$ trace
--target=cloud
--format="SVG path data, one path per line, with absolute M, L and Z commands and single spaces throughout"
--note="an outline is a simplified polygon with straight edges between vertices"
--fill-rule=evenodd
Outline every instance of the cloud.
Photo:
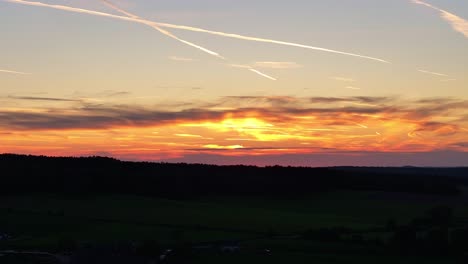
M 75 109 L 62 109 L 54 108 L 30 111 L 10 111 L 0 110 L 0 128 L 27 130 L 82 129 L 98 129 L 125 126 L 130 126 L 141 127 L 153 125 L 163 125 L 169 123 L 192 120 L 205 120 L 203 119 L 215 120 L 223 117 L 224 113 L 215 111 L 208 111 L 201 109 L 188 109 L 176 112 L 166 111 L 135 106 L 123 105 L 113 105 L 109 106 L 101 105 L 84 105 Z
M 352 86 L 347 86 L 344 88 L 348 89 L 355 90 L 361 90 L 361 88 Z
M 174 134 L 175 136 L 184 138 L 188 138 L 203 139 L 214 139 L 212 138 L 207 138 L 201 135 L 189 134 Z
M 263 107 L 267 108 L 272 107 L 280 107 L 289 106 L 292 104 L 297 104 L 302 102 L 303 98 L 299 98 L 288 96 L 227 96 L 222 98 L 217 102 L 212 105 L 217 106 L 240 107 L 249 107 L 254 105 L 258 107 Z
M 451 25 L 454 30 L 460 33 L 466 37 L 464 38 L 468 38 L 468 21 L 454 14 L 442 9 L 428 3 L 418 0 L 412 0 L 413 3 L 425 6 L 435 10 L 439 12 L 442 19 L 446 21 Z
M 0 69 L 0 73 L 14 74 L 21 75 L 30 75 L 30 73 L 23 72 L 10 70 L 2 69 Z
M 424 118 L 436 115 L 441 116 L 448 116 L 451 112 L 459 110 L 468 110 L 468 101 L 463 99 L 441 98 L 429 98 L 431 99 L 418 100 L 412 103 L 416 106 L 413 111 L 408 111 L 405 116 L 411 119 Z
M 107 97 L 114 97 L 127 96 L 131 94 L 130 92 L 124 91 L 112 91 L 108 90 L 110 91 L 105 91 L 100 95 Z
M 357 81 L 351 78 L 339 77 L 338 77 L 333 77 L 331 78 L 338 81 L 347 82 L 354 82 Z
M 464 148 L 468 149 L 468 142 L 458 142 L 451 144 L 456 147 Z
M 342 55 L 356 57 L 369 60 L 376 61 L 383 63 L 391 63 L 383 59 L 359 54 L 313 46 L 290 42 L 242 35 L 210 30 L 188 26 L 165 23 L 161 23 L 143 19 L 127 12 L 125 13 L 132 16 L 122 16 L 101 12 L 79 8 L 61 5 L 55 5 L 39 2 L 19 0 L 4 0 L 2 1 L 13 3 L 32 6 L 44 7 L 66 11 L 105 17 L 128 21 L 144 24 L 152 27 L 159 28 L 163 27 L 184 30 L 203 33 L 220 36 L 222 37 L 233 38 L 249 41 L 268 43 L 286 46 L 295 47 Z M 219 56 L 219 54 L 205 49 L 206 52 L 212 53 L 212 55 Z M 189 45 L 195 45 L 179 39 L 181 41 Z M 203 49 L 202 47 L 197 46 L 198 48 Z
M 297 122 L 301 119 L 306 120 L 310 117 L 319 120 L 322 127 L 330 129 L 337 125 L 347 125 L 354 126 L 358 123 L 364 125 L 368 121 L 382 120 L 386 121 L 394 119 L 417 124 L 414 131 L 432 131 L 438 134 L 447 134 L 460 131 L 459 125 L 448 122 L 437 121 L 437 116 L 442 118 L 449 113 L 455 116 L 463 116 L 468 109 L 468 101 L 451 99 L 437 98 L 415 101 L 399 101 L 395 98 L 381 97 L 308 97 L 304 98 L 290 97 L 241 97 L 222 97 L 216 102 L 209 103 L 187 104 L 190 108 L 173 111 L 159 108 L 127 105 L 112 105 L 83 103 L 78 107 L 64 109 L 56 108 L 46 108 L 34 110 L 16 110 L 0 109 L 0 128 L 12 130 L 99 129 L 117 127 L 142 127 L 171 125 L 169 124 L 215 122 L 229 118 L 260 118 L 266 122 L 261 125 L 265 130 L 282 130 L 265 124 L 277 122 Z M 24 98 L 35 100 L 62 100 L 59 98 Z M 241 125 L 247 129 L 250 125 L 246 124 Z M 340 106 L 336 103 L 349 104 Z
M 332 151 L 357 151 L 412 152 L 431 151 L 443 149 L 467 150 L 460 142 L 466 142 L 468 101 L 452 98 L 405 99 L 396 97 L 345 97 L 235 96 L 221 98 L 208 102 L 198 101 L 176 107 L 168 105 L 151 105 L 143 106 L 116 104 L 106 101 L 100 104 L 92 104 L 86 101 L 74 103 L 72 107 L 46 107 L 36 108 L 0 107 L 0 131 L 12 134 L 3 134 L 0 150 L 12 152 L 30 152 L 36 150 L 42 153 L 61 155 L 76 155 L 93 151 L 108 151 L 115 156 L 137 155 L 141 160 L 150 157 L 184 156 L 194 151 L 207 154 L 212 153 L 227 156 L 253 156 L 278 155 L 319 152 L 323 154 Z M 54 142 L 57 149 L 50 149 L 50 142 Z
M 9 99 L 21 100 L 38 101 L 44 101 L 63 102 L 79 102 L 82 100 L 76 99 L 59 98 L 45 97 L 40 97 L 22 96 L 8 96 Z
M 253 65 L 253 67 L 263 68 L 276 69 L 295 69 L 303 67 L 303 66 L 295 62 L 278 62 L 268 61 L 265 61 L 261 62 L 255 62 Z
M 174 56 L 170 56 L 169 59 L 174 61 L 187 62 L 191 62 L 195 61 L 195 59 L 183 57 Z
M 372 97 L 362 96 L 359 96 L 355 97 L 312 97 L 308 100 L 312 103 L 354 103 L 379 104 L 394 100 L 393 98 L 387 97 Z
M 245 147 L 241 145 L 229 145 L 225 146 L 215 145 L 204 145 L 203 148 L 197 148 L 185 149 L 191 151 L 211 153 L 214 152 L 227 152 L 234 153 L 236 152 L 240 154 L 251 152 L 256 152 L 261 151 L 265 152 L 280 151 L 288 151 L 297 152 L 301 150 L 322 150 L 333 151 L 333 149 L 322 148 L 310 147 L 286 147 L 288 146 L 280 147 Z
M 438 122 L 423 122 L 418 124 L 418 128 L 410 133 L 415 134 L 417 134 L 417 132 L 429 132 L 434 133 L 439 136 L 449 136 L 462 131 L 460 127 L 458 125 L 454 124 L 450 124 Z
M 225 146 L 214 144 L 208 144 L 203 146 L 205 148 L 203 149 L 220 150 L 232 150 L 245 148 L 241 145 L 229 145 Z

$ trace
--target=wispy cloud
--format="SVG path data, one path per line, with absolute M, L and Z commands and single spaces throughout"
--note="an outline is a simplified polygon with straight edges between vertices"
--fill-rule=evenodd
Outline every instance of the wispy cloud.
M 184 57 L 174 56 L 170 56 L 169 59 L 174 61 L 187 62 L 191 62 L 195 61 L 195 59 Z
M 17 71 L 2 69 L 0 69 L 0 73 L 14 74 L 23 75 L 28 75 L 32 73 L 29 73 Z
M 36 101 L 44 101 L 63 102 L 81 102 L 81 100 L 77 99 L 60 98 L 44 97 L 40 97 L 22 96 L 8 96 L 9 99 L 21 100 Z
M 268 61 L 265 61 L 261 62 L 255 62 L 253 65 L 253 67 L 263 68 L 276 69 L 294 69 L 303 67 L 303 66 L 295 62 L 282 62 Z
M 413 3 L 425 6 L 435 10 L 439 12 L 442 19 L 446 21 L 451 25 L 454 30 L 462 34 L 467 38 L 468 38 L 468 21 L 454 14 L 435 6 L 425 2 L 418 0 L 412 0 Z
M 115 15 L 107 13 L 84 9 L 61 5 L 55 5 L 38 2 L 19 0 L 4 0 L 2 1 L 13 3 L 34 6 L 44 7 L 62 10 L 65 11 L 81 13 L 112 18 L 140 23 L 154 27 L 164 27 L 184 30 L 203 33 L 225 37 L 245 40 L 249 41 L 269 43 L 278 45 L 295 47 L 325 52 L 349 56 L 386 63 L 390 63 L 388 61 L 380 58 L 353 53 L 319 47 L 284 41 L 248 36 L 243 35 L 210 30 L 188 26 L 165 23 L 161 23 L 143 19 L 133 15 L 132 17 Z M 220 54 L 212 52 L 215 56 Z M 132 15 L 128 11 L 126 15 Z M 208 52 L 210 51 L 206 50 L 204 51 Z
M 354 82 L 357 81 L 351 78 L 339 77 L 338 77 L 330 77 L 333 79 L 337 81 L 346 82 Z
M 361 90 L 361 88 L 353 86 L 347 86 L 344 88 L 348 89 L 355 90 Z

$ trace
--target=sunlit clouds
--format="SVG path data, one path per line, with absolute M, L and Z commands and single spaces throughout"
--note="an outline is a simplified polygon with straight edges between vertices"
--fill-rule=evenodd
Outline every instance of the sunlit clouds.
M 224 160 L 248 164 L 308 164 L 313 157 L 330 165 L 334 158 L 354 157 L 355 165 L 360 154 L 381 152 L 382 157 L 398 153 L 468 153 L 468 71 L 466 42 L 467 30 L 464 10 L 468 3 L 456 1 L 450 4 L 432 0 L 384 1 L 315 1 L 299 0 L 292 3 L 283 1 L 216 1 L 207 0 L 185 1 L 103 0 L 81 1 L 43 0 L 0 0 L 1 39 L 0 46 L 0 152 L 63 156 L 102 155 L 131 160 L 191 161 L 220 163 Z
M 15 110 L 7 108 L 0 109 L 0 129 L 3 133 L 0 152 L 17 152 L 24 153 L 27 149 L 35 153 L 45 153 L 53 155 L 86 154 L 98 150 L 118 156 L 130 155 L 144 157 L 155 155 L 162 158 L 179 157 L 195 153 L 216 151 L 217 155 L 251 155 L 297 153 L 312 153 L 334 151 L 369 151 L 414 152 L 441 150 L 467 151 L 466 138 L 468 101 L 445 98 L 433 98 L 421 100 L 404 100 L 395 98 L 367 97 L 229 97 L 220 99 L 215 103 L 201 103 L 195 107 L 174 111 L 146 106 L 84 105 L 61 109 L 53 108 Z M 212 110 L 224 106 L 228 110 Z

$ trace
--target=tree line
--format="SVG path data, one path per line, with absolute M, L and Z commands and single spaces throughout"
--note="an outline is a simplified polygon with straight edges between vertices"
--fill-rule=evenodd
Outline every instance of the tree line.
M 337 167 L 321 168 L 271 166 L 267 167 L 243 166 L 223 166 L 200 164 L 138 162 L 120 161 L 116 159 L 104 157 L 53 157 L 9 154 L 0 155 L 1 194 L 40 193 L 75 194 L 131 194 L 184 199 L 205 195 L 245 195 L 286 196 L 295 197 L 336 190 L 367 190 L 448 195 L 456 195 L 460 193 L 460 186 L 468 185 L 468 168 L 415 168 L 411 167 L 393 168 Z

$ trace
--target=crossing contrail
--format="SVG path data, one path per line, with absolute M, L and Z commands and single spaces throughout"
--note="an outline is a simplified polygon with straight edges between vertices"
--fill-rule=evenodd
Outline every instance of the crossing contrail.
M 147 23 L 145 24 L 157 30 L 163 34 L 178 41 L 203 51 L 209 54 L 217 57 L 221 59 L 224 59 L 224 57 L 215 52 L 208 49 L 200 46 L 193 43 L 180 38 L 176 36 L 170 32 L 161 28 L 158 26 L 151 23 Z M 104 4 L 113 9 L 131 18 L 143 20 L 142 18 L 138 16 L 124 10 L 115 5 L 109 1 L 105 0 L 101 0 Z
M 29 75 L 30 73 L 23 72 L 10 70 L 0 69 L 0 73 L 16 74 L 21 75 Z
M 462 34 L 467 38 L 468 38 L 468 21 L 454 14 L 442 9 L 425 2 L 418 0 L 412 0 L 413 3 L 425 6 L 440 12 L 440 14 L 441 18 L 445 20 L 451 25 L 454 30 Z
M 196 48 L 206 52 L 219 58 L 225 60 L 225 58 L 217 53 L 200 46 L 190 42 L 181 39 L 170 32 L 159 27 L 159 26 L 151 24 L 146 24 L 149 26 L 157 30 L 163 34 L 188 45 Z M 139 19 L 143 19 L 142 18 L 123 9 L 119 7 L 107 0 L 100 0 L 109 7 L 131 18 Z M 276 81 L 277 79 L 274 78 L 249 66 L 248 65 L 248 70 L 268 79 Z
M 159 27 L 163 27 L 198 32 L 205 33 L 213 35 L 250 41 L 268 43 L 286 46 L 289 46 L 302 48 L 337 54 L 355 57 L 386 63 L 391 63 L 383 59 L 352 53 L 330 49 L 289 42 L 255 37 L 247 36 L 243 35 L 210 30 L 188 26 L 165 23 L 161 23 L 139 18 L 122 16 L 97 11 L 61 5 L 48 4 L 40 2 L 27 1 L 23 0 L 4 0 L 2 1 L 13 3 L 33 6 L 46 7 L 61 10 L 106 17 L 150 25 Z
M 208 30 L 194 27 L 170 24 L 166 23 L 157 23 L 159 26 L 172 28 L 185 30 L 204 33 L 226 37 L 250 41 L 258 42 L 262 42 L 276 44 L 286 46 L 298 47 L 301 48 L 314 50 L 343 55 L 361 58 L 380 62 L 385 63 L 391 63 L 388 61 L 383 59 L 357 54 L 341 51 L 324 48 L 295 43 L 270 39 L 261 38 L 242 35 L 217 31 Z

